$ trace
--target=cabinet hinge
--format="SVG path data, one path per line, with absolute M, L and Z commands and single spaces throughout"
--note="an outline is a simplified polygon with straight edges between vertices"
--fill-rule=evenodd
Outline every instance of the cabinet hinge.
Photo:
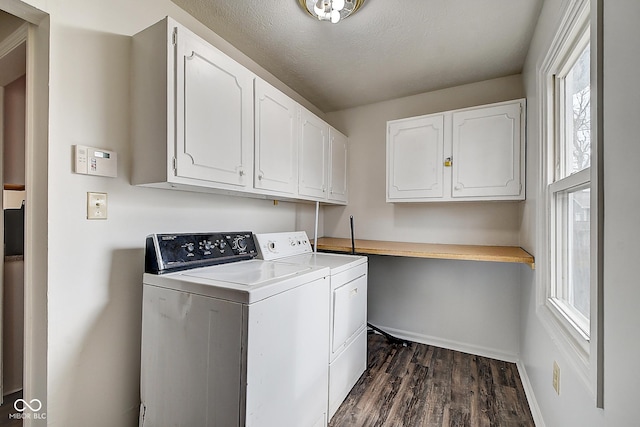
M 173 29 L 172 38 L 172 45 L 176 46 L 177 44 L 177 28 L 175 28 Z

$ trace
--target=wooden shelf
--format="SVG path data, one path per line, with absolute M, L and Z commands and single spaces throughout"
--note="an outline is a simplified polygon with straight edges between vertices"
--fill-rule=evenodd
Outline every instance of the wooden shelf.
M 4 190 L 17 191 L 24 191 L 25 189 L 25 185 L 23 184 L 11 184 L 5 183 L 4 186 Z
M 535 265 L 534 257 L 523 249 L 519 247 L 509 246 L 454 245 L 448 244 L 435 244 L 366 240 L 355 239 L 355 251 L 360 254 L 392 255 L 397 256 L 442 259 L 518 263 L 524 263 L 534 269 Z M 346 238 L 320 237 L 318 241 L 318 249 L 337 252 L 351 253 L 351 240 Z

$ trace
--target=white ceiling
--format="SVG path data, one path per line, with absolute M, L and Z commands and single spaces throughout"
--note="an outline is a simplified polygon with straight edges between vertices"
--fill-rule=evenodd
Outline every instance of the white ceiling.
M 368 0 L 357 13 L 337 24 L 317 21 L 300 8 L 297 0 L 172 0 L 324 112 L 328 112 L 371 103 L 514 74 L 521 72 L 528 48 L 543 0 Z
M 360 11 L 337 24 L 317 21 L 300 8 L 297 0 L 172 0 L 177 4 L 323 111 L 328 112 L 361 105 L 514 74 L 521 72 L 528 48 L 543 0 L 367 0 Z

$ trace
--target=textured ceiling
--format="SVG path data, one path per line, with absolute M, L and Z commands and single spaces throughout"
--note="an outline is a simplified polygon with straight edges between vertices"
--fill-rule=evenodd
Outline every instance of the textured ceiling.
M 328 112 L 371 103 L 514 74 L 521 72 L 528 48 L 543 0 L 367 0 L 360 11 L 337 24 L 317 21 L 300 8 L 297 0 L 172 0 L 180 6 L 324 112 Z

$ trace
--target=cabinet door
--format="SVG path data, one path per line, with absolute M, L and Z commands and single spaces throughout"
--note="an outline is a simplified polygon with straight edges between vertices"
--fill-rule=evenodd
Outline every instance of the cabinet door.
M 179 27 L 177 34 L 176 59 L 176 155 L 175 172 L 177 176 L 243 187 L 251 184 L 253 136 L 253 74 L 218 50 L 191 33 Z
M 317 200 L 323 200 L 327 198 L 326 193 L 327 184 L 328 138 L 329 126 L 322 120 L 305 109 L 302 109 L 301 114 L 300 132 L 299 171 L 299 195 L 310 197 Z
M 523 193 L 521 184 L 522 156 L 521 102 L 456 112 L 453 113 L 452 148 L 453 155 L 452 176 L 452 197 L 457 198 L 465 197 L 510 198 L 519 198 Z
M 345 203 L 347 202 L 347 173 L 348 151 L 348 141 L 347 137 L 334 129 L 330 127 L 329 134 L 329 139 L 330 143 L 329 150 L 329 189 L 328 200 Z
M 393 201 L 407 199 L 438 198 L 443 197 L 443 175 L 444 115 L 434 115 L 389 122 L 387 132 L 387 201 Z
M 262 80 L 256 79 L 255 86 L 255 160 L 254 183 L 255 188 L 279 192 L 291 195 L 296 193 L 297 187 L 297 167 L 298 123 L 298 104 L 278 90 Z

